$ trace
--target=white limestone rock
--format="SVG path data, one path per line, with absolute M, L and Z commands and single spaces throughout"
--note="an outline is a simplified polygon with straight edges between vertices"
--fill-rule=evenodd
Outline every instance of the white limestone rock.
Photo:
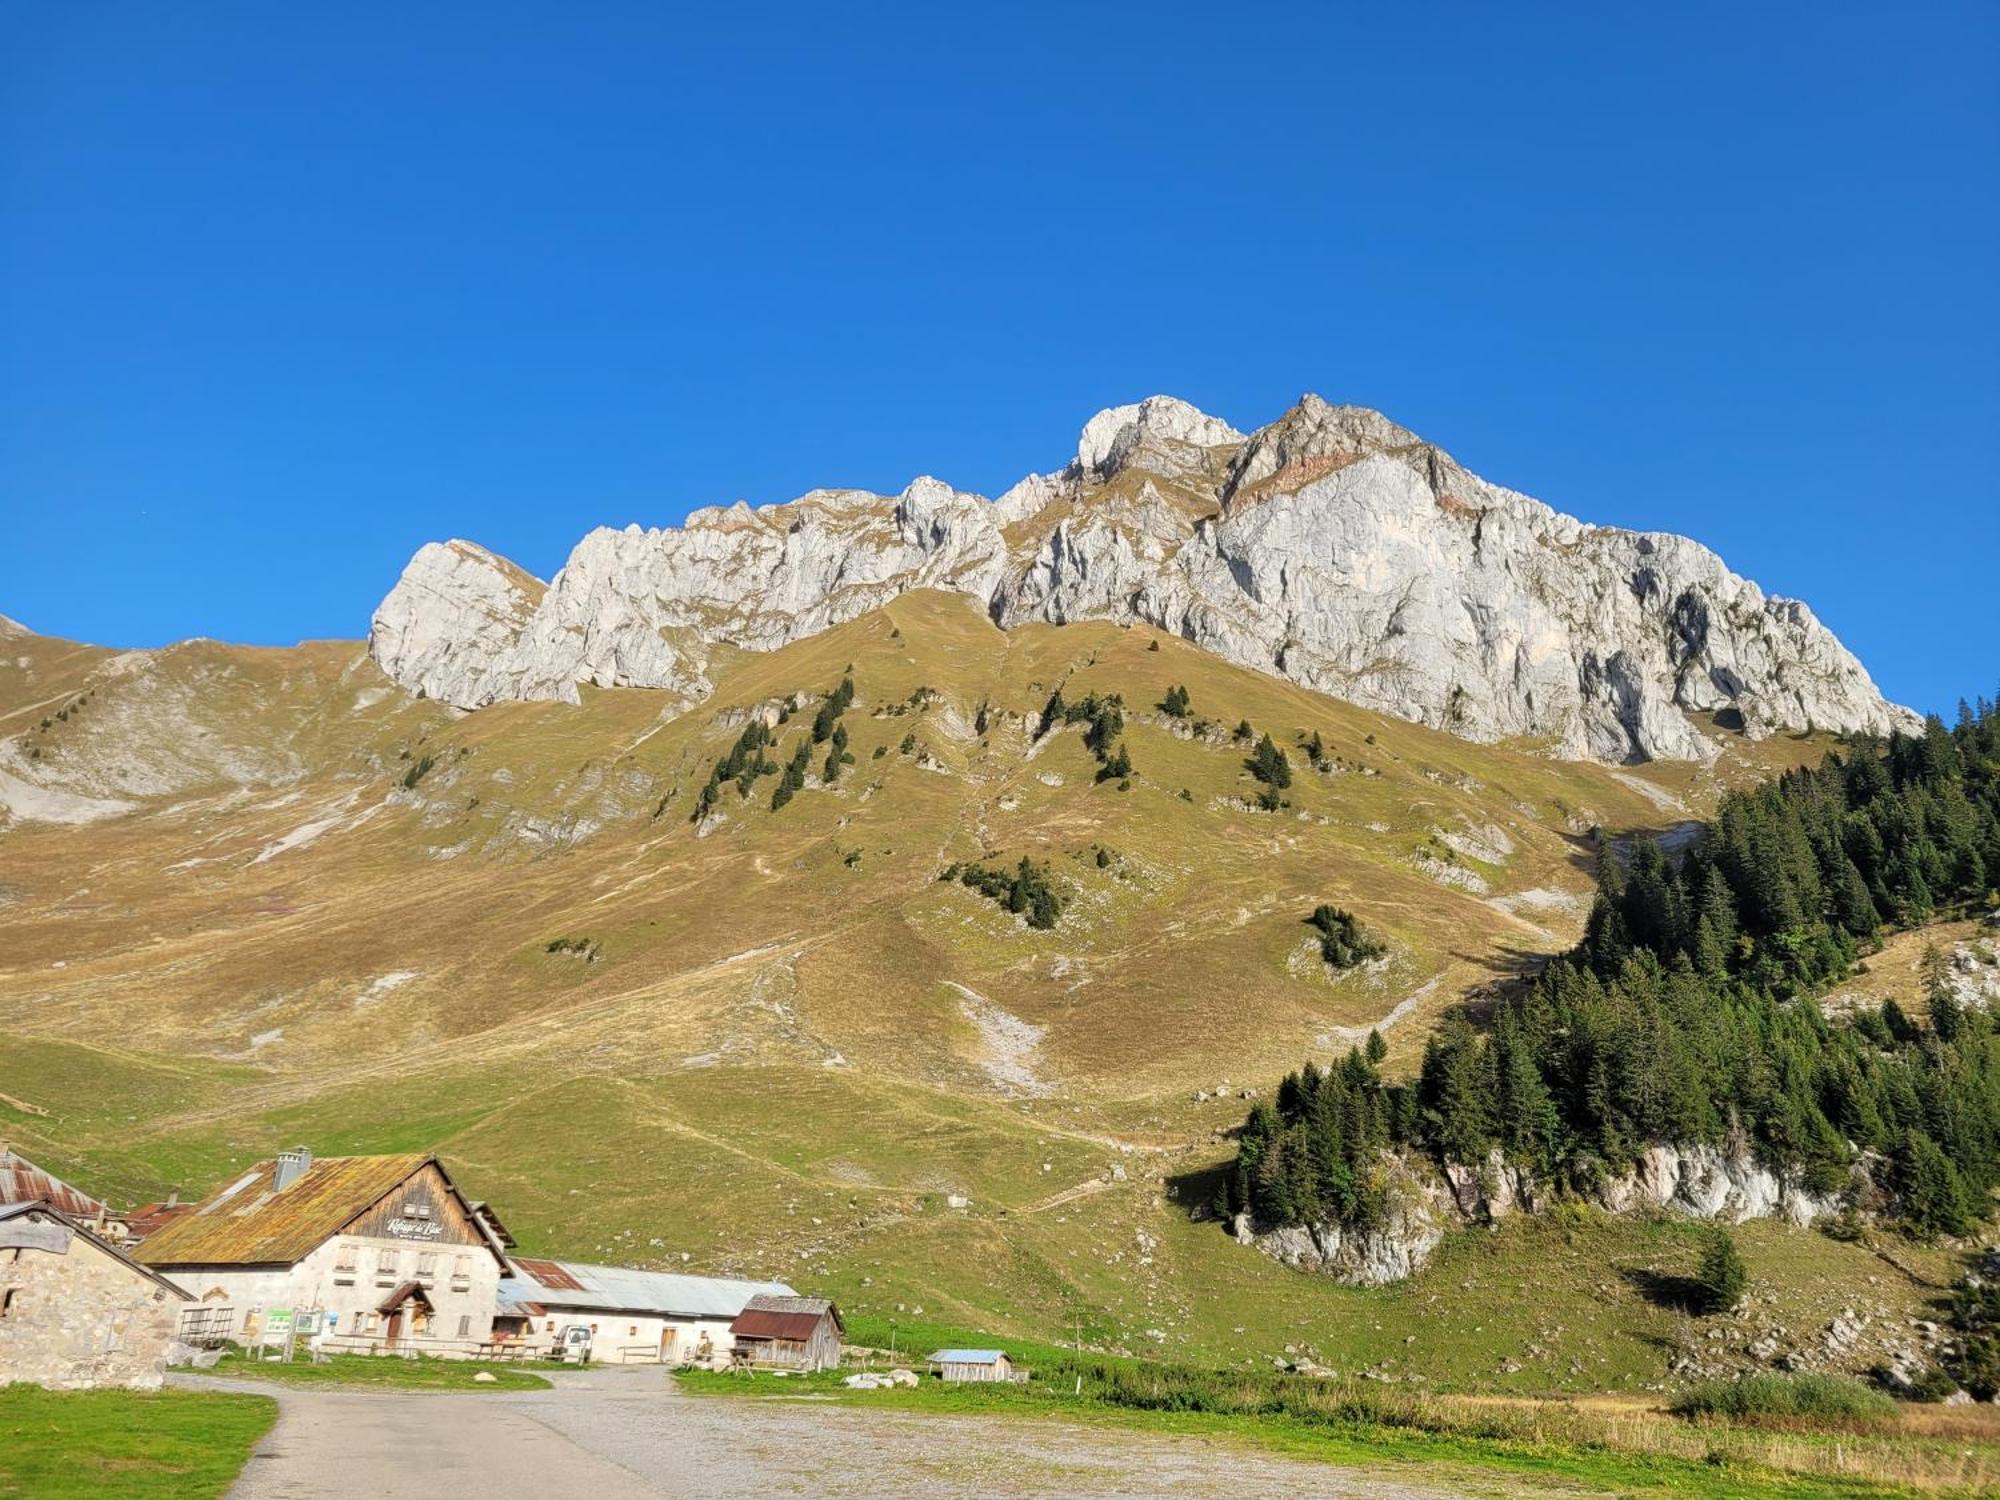
M 1530 1172 L 1509 1162 L 1495 1149 L 1480 1166 L 1448 1164 L 1439 1173 L 1427 1161 L 1402 1152 L 1386 1153 L 1382 1160 L 1389 1195 L 1381 1224 L 1366 1232 L 1351 1231 L 1336 1223 L 1260 1227 L 1249 1214 L 1237 1214 L 1231 1226 L 1236 1239 L 1288 1265 L 1356 1285 L 1382 1285 L 1405 1279 L 1423 1268 L 1449 1229 L 1492 1224 L 1514 1212 L 1541 1213 L 1555 1200 Z M 1598 1185 L 1596 1206 L 1617 1214 L 1663 1211 L 1705 1220 L 1736 1223 L 1780 1216 L 1801 1228 L 1839 1210 L 1839 1196 L 1819 1197 L 1758 1161 L 1747 1147 L 1657 1144 L 1644 1151 L 1632 1170 Z
M 1188 451 L 1242 443 L 1245 436 L 1219 419 L 1211 417 L 1186 402 L 1167 396 L 1153 396 L 1135 404 L 1110 408 L 1095 415 L 1082 429 L 1075 464 L 1085 476 L 1107 477 L 1143 458 L 1172 472 L 1201 465 L 1200 453 Z
M 969 594 L 1004 628 L 1026 621 L 1146 621 L 1234 661 L 1368 707 L 1481 740 L 1535 740 L 1560 755 L 1617 762 L 1713 755 L 1698 713 L 1741 732 L 1914 728 L 1915 717 L 1885 702 L 1861 666 L 1801 603 L 1769 598 L 1700 545 L 1678 536 L 1593 528 L 1483 480 L 1379 413 L 1309 397 L 1251 437 L 1168 396 L 1103 411 L 1085 425 L 1074 461 L 1059 474 L 1030 475 L 992 504 L 926 476 L 893 498 L 848 490 L 815 492 L 784 506 L 697 510 L 681 528 L 591 532 L 548 587 L 467 542 L 426 546 L 377 612 L 370 650 L 403 686 L 470 709 L 503 697 L 577 700 L 577 684 L 661 688 L 698 700 L 710 690 L 705 667 L 715 644 L 765 651 L 839 624 L 917 587 Z
M 476 708 L 500 699 L 535 697 L 509 669 L 523 633 L 546 594 L 546 585 L 523 570 L 472 542 L 456 540 L 422 546 L 372 617 L 370 653 L 388 676 L 413 693 L 465 708 Z

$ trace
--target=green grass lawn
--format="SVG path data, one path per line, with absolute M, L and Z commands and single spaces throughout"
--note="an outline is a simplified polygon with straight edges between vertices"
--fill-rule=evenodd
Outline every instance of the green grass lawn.
M 236 1478 L 257 1441 L 270 1429 L 277 1415 L 277 1402 L 265 1396 L 168 1390 L 156 1393 L 117 1391 L 52 1392 L 37 1386 L 15 1385 L 0 1389 L 0 1495 L 49 1500 L 89 1497 L 93 1500 L 205 1500 L 222 1494 Z
M 551 1388 L 547 1379 L 523 1369 L 474 1361 L 336 1354 L 318 1365 L 302 1358 L 291 1363 L 251 1359 L 232 1352 L 217 1365 L 212 1374 L 234 1378 L 264 1379 L 289 1385 L 354 1387 L 435 1391 L 501 1392 Z M 474 1379 L 481 1372 L 495 1376 L 491 1383 Z

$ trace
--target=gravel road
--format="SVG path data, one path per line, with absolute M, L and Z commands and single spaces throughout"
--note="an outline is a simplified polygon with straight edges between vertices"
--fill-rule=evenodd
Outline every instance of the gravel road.
M 1435 1486 L 1256 1452 L 1192 1437 L 1030 1419 L 941 1417 L 844 1405 L 822 1400 L 705 1398 L 682 1395 L 661 1370 L 596 1370 L 557 1376 L 553 1391 L 500 1395 L 294 1389 L 263 1382 L 177 1379 L 176 1384 L 255 1391 L 279 1398 L 283 1414 L 231 1493 L 231 1500 L 297 1500 L 477 1496 L 484 1500 L 658 1500 L 662 1497 L 797 1496 L 1227 1496 L 1234 1500 L 1311 1495 L 1369 1500 L 1429 1500 L 1466 1494 L 1461 1475 Z

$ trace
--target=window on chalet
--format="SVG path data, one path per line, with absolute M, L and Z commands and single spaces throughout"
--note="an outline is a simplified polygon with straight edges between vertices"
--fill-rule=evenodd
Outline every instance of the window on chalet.
M 457 1336 L 461 1339 L 469 1338 L 470 1328 L 470 1314 L 461 1314 L 458 1321 L 458 1329 Z
M 416 1276 L 420 1281 L 429 1282 L 435 1280 L 438 1257 L 438 1253 L 434 1251 L 424 1251 L 417 1254 Z
M 393 1249 L 382 1249 L 377 1252 L 376 1271 L 377 1279 L 392 1279 L 399 1273 L 401 1261 L 400 1251 Z

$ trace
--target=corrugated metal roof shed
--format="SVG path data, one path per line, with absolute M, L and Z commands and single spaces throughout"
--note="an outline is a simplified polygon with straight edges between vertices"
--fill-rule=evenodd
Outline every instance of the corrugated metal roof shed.
M 501 1280 L 498 1293 L 503 1300 L 540 1303 L 547 1307 L 577 1307 L 688 1318 L 733 1318 L 751 1301 L 761 1296 L 793 1297 L 794 1289 L 782 1283 L 747 1281 L 539 1259 L 512 1258 L 516 1274 Z
M 996 1364 L 1007 1358 L 1004 1351 L 997 1349 L 945 1349 L 934 1352 L 929 1358 L 929 1363 L 987 1365 Z
M 61 1181 L 10 1149 L 0 1149 L 0 1205 L 20 1203 L 45 1203 L 69 1217 L 93 1221 L 106 1216 L 116 1218 L 102 1202 Z
M 423 1152 L 397 1155 L 315 1158 L 302 1176 L 279 1192 L 273 1189 L 275 1161 L 263 1161 L 192 1212 L 173 1218 L 148 1235 L 135 1255 L 144 1264 L 290 1264 L 299 1260 L 434 1159 Z
M 838 1313 L 830 1299 L 803 1297 L 795 1295 L 753 1297 L 731 1323 L 731 1333 L 739 1337 L 758 1339 L 807 1340 L 812 1337 L 822 1317 L 832 1315 L 836 1327 L 844 1330 Z

